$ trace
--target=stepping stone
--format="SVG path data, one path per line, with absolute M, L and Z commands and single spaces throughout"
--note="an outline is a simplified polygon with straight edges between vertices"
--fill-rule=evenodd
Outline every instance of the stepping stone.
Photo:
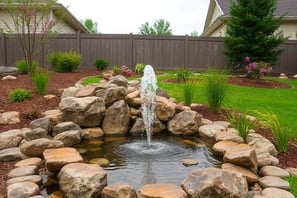
M 59 148 L 57 149 L 48 149 L 43 152 L 43 157 L 44 155 L 46 169 L 51 172 L 59 172 L 62 167 L 67 164 L 71 163 L 82 162 L 84 161 L 82 157 L 75 148 Z
M 285 190 L 284 190 L 277 188 L 266 188 L 262 191 L 262 195 L 266 198 L 266 197 L 273 198 L 294 198 L 294 195 L 291 193 Z
M 173 184 L 159 183 L 155 184 L 148 184 L 141 187 L 138 192 L 140 198 L 150 198 L 154 197 L 163 198 L 187 198 L 187 195 L 183 189 L 182 191 L 182 188 Z
M 36 185 L 40 185 L 42 180 L 41 176 L 37 175 L 29 175 L 27 176 L 17 177 L 9 179 L 7 182 L 7 184 L 8 186 L 16 183 L 23 182 L 32 182 L 38 184 Z
M 27 166 L 34 165 L 32 166 L 37 166 L 39 167 L 41 165 L 42 161 L 42 159 L 37 157 L 33 157 L 35 158 L 31 158 L 25 159 L 20 161 L 15 164 L 15 167 Z
M 290 176 L 290 174 L 285 170 L 281 168 L 274 166 L 265 166 L 260 169 L 260 174 L 264 176 L 273 176 L 281 178 L 284 178 Z
M 238 172 L 242 174 L 246 177 L 247 181 L 249 184 L 253 183 L 258 182 L 259 179 L 257 175 L 256 175 L 251 171 L 247 169 L 240 166 L 235 165 L 230 163 L 224 163 L 221 168 L 226 170 L 230 170 Z
M 199 161 L 198 163 L 198 160 L 194 159 L 183 159 L 182 162 L 184 166 L 189 166 L 198 165 Z
M 32 182 L 20 182 L 8 186 L 7 189 L 7 198 L 14 198 L 29 197 L 40 194 L 40 190 L 38 185 Z
M 278 177 L 270 176 L 265 176 L 259 179 L 259 184 L 264 188 L 272 187 L 275 188 L 279 188 L 287 190 L 291 189 L 290 188 L 290 186 L 288 182 Z
M 23 177 L 21 176 L 35 175 L 38 171 L 38 167 L 36 166 L 20 166 L 22 167 L 18 167 L 12 170 L 8 173 L 8 178 Z
M 101 192 L 102 197 L 117 198 L 122 198 L 120 197 L 127 198 L 137 198 L 137 196 L 136 192 L 133 188 L 132 186 L 127 183 L 120 182 L 116 182 L 116 183 L 109 185 L 103 188 L 102 193 Z

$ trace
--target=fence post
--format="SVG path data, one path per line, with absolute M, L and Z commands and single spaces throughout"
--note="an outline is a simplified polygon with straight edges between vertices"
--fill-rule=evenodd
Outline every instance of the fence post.
M 134 59 L 133 54 L 133 33 L 130 33 L 129 36 L 129 44 L 130 42 L 129 49 L 130 47 L 129 52 L 130 50 L 129 65 L 131 67 L 133 67 L 133 57 Z
M 188 53 L 189 49 L 188 51 L 189 45 L 189 38 L 187 34 L 185 37 L 184 43 L 185 41 L 184 46 L 184 66 L 185 68 L 188 67 Z
M 0 48 L 2 52 L 3 57 L 1 62 L 0 65 L 8 66 L 7 65 L 7 44 L 6 37 L 5 33 L 3 33 L 1 34 L 2 46 L 1 44 Z

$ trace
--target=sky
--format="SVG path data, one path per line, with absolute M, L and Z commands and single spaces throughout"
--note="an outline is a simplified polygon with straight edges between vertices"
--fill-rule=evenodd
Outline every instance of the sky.
M 173 35 L 190 35 L 193 31 L 197 31 L 199 35 L 203 32 L 204 24 L 210 0 L 58 0 L 58 2 L 63 4 L 78 20 L 83 20 L 87 18 L 90 18 L 98 24 L 98 32 L 105 34 L 127 34 L 131 33 L 135 34 L 139 33 L 139 27 L 147 21 L 151 25 L 158 19 L 162 18 L 170 22 L 170 26 L 172 30 Z

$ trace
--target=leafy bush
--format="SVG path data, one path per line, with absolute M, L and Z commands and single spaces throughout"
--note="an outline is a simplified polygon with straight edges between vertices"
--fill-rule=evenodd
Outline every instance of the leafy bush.
M 116 65 L 117 66 L 113 66 L 112 68 L 112 72 L 115 74 L 120 74 L 121 72 L 121 71 L 120 67 Z
M 226 114 L 227 121 L 228 119 L 232 126 L 233 127 L 238 130 L 238 133 L 240 137 L 241 137 L 246 141 L 248 134 L 250 131 L 250 130 L 254 128 L 255 124 L 255 122 L 248 118 L 245 114 L 233 110 L 229 112 L 228 111 L 227 116 Z
M 181 82 L 184 82 L 193 75 L 193 72 L 187 69 L 183 66 L 180 66 L 179 69 L 176 70 L 176 75 L 177 79 Z
M 27 99 L 33 98 L 32 97 L 31 93 L 27 90 L 25 89 L 21 89 L 21 88 L 19 89 L 15 89 L 9 92 L 9 96 L 8 97 L 10 102 L 21 102 Z
M 18 73 L 23 74 L 27 74 L 29 73 L 28 68 L 28 66 L 25 60 L 23 59 L 19 60 L 17 60 L 15 64 L 17 68 L 18 72 Z M 39 64 L 38 61 L 33 61 L 32 64 L 32 72 L 34 73 L 38 67 Z
M 227 76 L 225 75 L 221 72 L 217 70 L 209 70 L 206 75 L 205 89 L 205 93 L 210 110 L 214 112 L 218 112 L 222 105 L 225 97 L 228 84 Z
M 247 64 L 245 68 L 246 72 L 247 72 L 247 76 L 250 78 L 260 78 L 264 76 L 264 74 L 265 74 L 272 71 L 272 68 L 269 63 L 261 62 L 250 62 L 250 57 L 245 57 L 245 60 Z
M 40 70 L 36 72 L 32 75 L 32 77 L 31 78 L 37 89 L 38 94 L 45 94 L 47 91 L 49 76 L 49 74 L 45 71 Z
M 135 69 L 135 73 L 142 74 L 144 71 L 144 69 L 146 65 L 142 63 L 138 63 L 137 65 L 136 63 Z
M 197 81 L 197 80 L 193 78 L 189 78 L 184 81 L 183 90 L 184 99 L 185 105 L 190 106 L 192 103 L 194 95 L 196 85 Z
M 95 65 L 98 70 L 104 70 L 108 67 L 109 63 L 106 59 L 102 58 L 97 59 L 95 61 Z
M 122 74 L 126 77 L 128 77 L 132 76 L 133 72 L 131 69 L 127 68 L 127 69 L 122 70 Z
M 71 72 L 77 69 L 81 63 L 82 62 L 82 58 L 80 54 L 74 51 L 71 51 L 67 52 L 55 52 L 51 53 L 49 57 L 49 61 L 51 65 L 56 72 Z

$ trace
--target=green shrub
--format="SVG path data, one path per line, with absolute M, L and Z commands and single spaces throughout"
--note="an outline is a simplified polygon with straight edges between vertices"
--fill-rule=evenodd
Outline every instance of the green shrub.
M 120 74 L 121 72 L 121 68 L 120 67 L 116 65 L 117 66 L 113 66 L 112 68 L 112 72 L 115 74 Z
M 50 54 L 49 59 L 50 64 L 56 72 L 72 72 L 78 68 L 82 61 L 82 58 L 80 54 L 74 51 L 71 51 L 67 52 L 54 52 Z
M 206 76 L 205 89 L 205 93 L 210 110 L 214 112 L 218 112 L 222 105 L 225 97 L 228 84 L 228 80 L 226 75 L 225 75 L 221 72 L 217 70 L 208 70 L 207 74 L 204 76 Z
M 15 89 L 9 92 L 9 96 L 8 97 L 10 102 L 21 102 L 27 99 L 33 98 L 32 97 L 31 93 L 27 90 L 25 89 L 21 89 L 21 88 L 19 89 Z
M 290 184 L 290 189 L 289 191 L 295 196 L 293 197 L 297 197 L 297 176 L 293 175 L 290 176 L 284 179 Z
M 15 64 L 18 71 L 18 73 L 23 74 L 27 74 L 29 73 L 28 68 L 28 66 L 25 60 L 23 59 L 19 60 L 17 60 Z M 39 64 L 37 60 L 36 62 L 35 59 L 32 63 L 32 73 L 34 73 L 38 67 Z
M 197 83 L 197 79 L 191 78 L 189 78 L 184 81 L 183 90 L 184 99 L 185 105 L 190 106 L 192 103 L 194 95 L 195 89 Z
M 176 70 L 176 77 L 178 81 L 183 82 L 184 82 L 193 75 L 193 72 L 187 69 L 183 66 L 180 66 L 179 69 Z
M 142 63 L 138 63 L 137 65 L 136 63 L 135 69 L 135 73 L 142 74 L 144 71 L 144 69 L 146 65 Z
M 255 126 L 255 122 L 248 118 L 245 114 L 232 110 L 228 112 L 226 116 L 227 120 L 231 123 L 232 127 L 238 130 L 238 133 L 240 137 L 242 137 L 245 142 L 251 129 L 253 129 Z
M 49 75 L 46 71 L 40 70 L 36 72 L 32 75 L 32 77 L 31 78 L 37 89 L 38 94 L 42 94 L 40 95 L 46 94 L 48 85 Z
M 108 67 L 109 63 L 106 59 L 102 58 L 97 59 L 95 61 L 95 65 L 98 70 L 104 70 Z

